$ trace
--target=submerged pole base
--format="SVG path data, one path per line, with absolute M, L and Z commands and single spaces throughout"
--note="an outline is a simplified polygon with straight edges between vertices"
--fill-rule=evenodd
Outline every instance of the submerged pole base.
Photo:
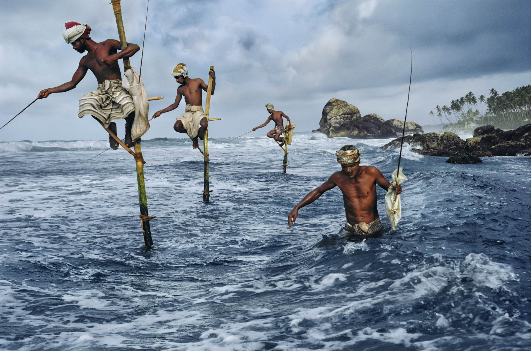
M 208 203 L 209 203 L 210 195 L 210 191 L 204 190 L 203 193 L 203 202 Z
M 145 247 L 150 250 L 153 246 L 153 242 L 152 240 L 149 221 L 152 219 L 156 218 L 156 216 L 150 217 L 152 216 L 143 215 L 139 215 L 143 232 Z

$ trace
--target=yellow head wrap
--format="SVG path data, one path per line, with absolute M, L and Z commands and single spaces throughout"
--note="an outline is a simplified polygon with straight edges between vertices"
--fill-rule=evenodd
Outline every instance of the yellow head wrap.
M 268 103 L 265 105 L 266 109 L 270 110 L 268 109 L 274 110 L 274 105 L 270 103 Z
M 173 69 L 172 74 L 173 77 L 183 76 L 183 78 L 186 78 L 188 75 L 188 70 L 185 64 L 184 63 L 180 63 Z
M 350 164 L 359 163 L 360 161 L 360 151 L 355 147 L 351 145 L 346 145 L 336 152 L 337 162 L 343 165 L 344 164 Z M 346 149 L 348 150 L 343 150 Z

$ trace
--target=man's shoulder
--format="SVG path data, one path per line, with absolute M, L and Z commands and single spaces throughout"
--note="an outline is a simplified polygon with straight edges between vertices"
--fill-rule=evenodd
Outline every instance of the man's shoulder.
M 360 166 L 360 167 L 364 173 L 374 176 L 377 176 L 382 173 L 381 172 L 377 167 L 373 166 Z
M 346 177 L 344 173 L 345 172 L 340 171 L 336 171 L 329 177 L 329 181 L 333 181 L 335 182 L 344 179 Z
M 100 43 L 97 44 L 111 44 L 120 43 L 120 41 L 110 38 L 112 39 L 107 39 Z

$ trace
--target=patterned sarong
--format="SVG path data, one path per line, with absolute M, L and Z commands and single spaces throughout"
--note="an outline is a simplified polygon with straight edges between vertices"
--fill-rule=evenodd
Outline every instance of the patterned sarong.
M 91 115 L 95 117 L 103 123 L 106 128 L 112 120 L 119 119 L 123 119 L 129 116 L 135 109 L 133 104 L 133 100 L 129 93 L 122 87 L 122 80 L 117 79 L 115 80 L 105 80 L 102 84 L 98 84 L 98 89 L 85 95 L 80 99 L 78 116 L 81 118 L 85 115 Z
M 274 132 L 276 134 L 281 135 L 283 132 L 284 131 L 282 127 L 281 126 L 275 125 L 274 129 L 273 129 L 269 132 Z
M 347 239 L 351 239 L 368 237 L 376 235 L 380 233 L 384 229 L 379 218 L 376 219 L 369 223 L 362 222 L 357 224 L 353 225 L 347 222 L 344 228 L 347 233 Z
M 175 120 L 180 120 L 183 124 L 183 126 L 186 130 L 189 137 L 193 139 L 197 137 L 201 119 L 207 115 L 204 112 L 202 106 L 186 105 L 185 113 Z

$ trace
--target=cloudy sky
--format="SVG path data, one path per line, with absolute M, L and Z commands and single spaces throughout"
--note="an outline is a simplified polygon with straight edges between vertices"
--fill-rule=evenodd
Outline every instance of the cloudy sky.
M 264 104 L 270 102 L 290 116 L 300 132 L 317 129 L 323 107 L 330 98 L 342 99 L 358 107 L 362 115 L 376 113 L 386 119 L 404 117 L 410 69 L 410 49 L 413 53 L 413 74 L 408 119 L 424 125 L 439 123 L 428 114 L 437 105 L 442 105 L 469 92 L 487 95 L 490 87 L 502 92 L 531 83 L 531 1 L 527 0 L 359 0 L 150 0 L 142 74 L 149 96 L 164 96 L 164 100 L 150 102 L 150 114 L 171 104 L 175 97 L 177 85 L 169 73 L 181 61 L 188 65 L 191 77 L 207 79 L 209 66 L 216 66 L 217 88 L 211 103 L 211 117 L 223 118 L 210 124 L 210 136 L 237 136 L 264 122 L 268 116 Z M 70 80 L 82 56 L 64 42 L 61 36 L 66 21 L 88 23 L 92 28 L 91 37 L 97 41 L 118 37 L 110 0 L 2 0 L 0 6 L 0 125 L 5 123 L 35 98 L 41 89 L 56 86 Z M 39 100 L 0 132 L 0 141 L 25 140 L 99 140 L 107 138 L 100 126 L 90 117 L 77 119 L 78 98 L 97 87 L 95 78 L 90 72 L 74 90 Z M 122 0 L 123 18 L 128 41 L 142 45 L 147 0 Z M 177 137 L 171 126 L 184 109 L 181 105 L 177 110 L 164 114 L 154 122 L 144 138 Z M 139 68 L 140 52 L 132 58 L 133 67 Z M 123 136 L 123 122 L 119 121 L 119 137 Z

